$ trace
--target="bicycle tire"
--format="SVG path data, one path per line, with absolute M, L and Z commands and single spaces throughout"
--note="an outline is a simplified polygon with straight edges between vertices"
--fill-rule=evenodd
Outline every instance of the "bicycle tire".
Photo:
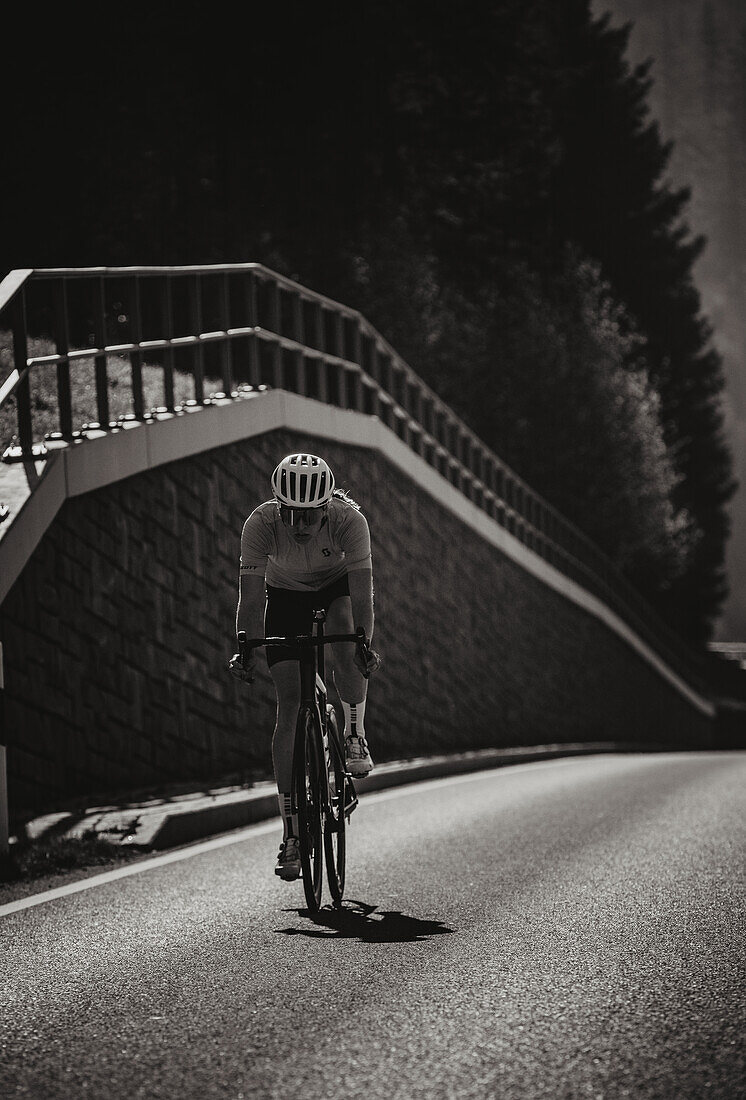
M 327 745 L 325 745 L 325 758 L 328 776 L 329 803 L 324 818 L 324 843 L 327 878 L 333 902 L 336 907 L 341 907 L 344 892 L 346 860 L 346 821 L 345 810 L 346 788 L 346 771 L 334 708 L 331 704 L 327 704 Z
M 309 912 L 316 913 L 320 908 L 323 885 L 322 792 L 322 770 L 325 766 L 323 758 L 323 747 L 316 714 L 310 707 L 304 707 L 298 715 L 293 760 L 293 790 L 298 818 L 299 838 L 303 886 Z

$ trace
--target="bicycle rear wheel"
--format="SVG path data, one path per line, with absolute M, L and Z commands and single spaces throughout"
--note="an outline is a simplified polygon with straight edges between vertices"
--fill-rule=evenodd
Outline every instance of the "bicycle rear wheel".
M 299 825 L 299 841 L 304 891 L 309 910 L 314 913 L 320 909 L 323 883 L 322 798 L 324 765 L 322 740 L 315 712 L 307 706 L 299 714 L 293 755 L 293 789 Z
M 345 789 L 345 767 L 335 713 L 332 705 L 327 703 L 327 743 L 325 747 L 325 756 L 329 787 L 329 805 L 324 817 L 324 842 L 327 877 L 332 898 L 335 906 L 339 907 L 342 903 L 345 881 L 346 848 Z

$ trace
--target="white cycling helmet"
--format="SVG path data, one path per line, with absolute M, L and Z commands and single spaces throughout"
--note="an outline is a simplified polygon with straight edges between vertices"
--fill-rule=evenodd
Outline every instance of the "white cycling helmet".
M 272 491 L 278 502 L 294 509 L 319 508 L 325 505 L 332 496 L 335 486 L 335 481 L 331 470 L 324 460 L 314 455 L 301 453 L 288 455 L 278 464 L 271 478 Z

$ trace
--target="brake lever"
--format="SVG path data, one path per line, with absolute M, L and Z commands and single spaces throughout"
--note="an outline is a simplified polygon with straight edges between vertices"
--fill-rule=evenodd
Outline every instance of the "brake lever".
M 356 631 L 357 639 L 356 648 L 358 653 L 362 658 L 365 664 L 367 665 L 367 661 L 366 657 L 369 650 L 369 646 L 365 630 L 363 627 L 358 627 Z M 366 669 L 362 674 L 366 680 L 370 678 L 370 672 Z
M 246 668 L 246 660 L 249 650 L 247 643 L 246 631 L 238 631 L 237 637 L 239 662 L 244 671 Z M 255 677 L 251 676 L 246 682 L 252 685 L 255 681 Z

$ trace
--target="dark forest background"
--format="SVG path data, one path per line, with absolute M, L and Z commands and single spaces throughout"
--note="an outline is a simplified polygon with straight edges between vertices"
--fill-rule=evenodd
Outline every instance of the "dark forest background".
M 4 111 L 0 259 L 3 271 L 17 267 L 257 261 L 362 311 L 400 353 L 518 473 L 599 543 L 677 630 L 698 644 L 708 640 L 725 595 L 726 506 L 734 488 L 722 420 L 723 367 L 691 273 L 703 245 L 686 224 L 688 193 L 666 182 L 670 151 L 649 112 L 650 70 L 627 63 L 627 32 L 591 15 L 589 0 L 505 0 L 457 5 L 378 2 L 245 7 L 241 23 L 218 6 L 187 4 L 46 15 L 6 41 Z
M 746 639 L 746 498 L 743 484 L 746 473 L 746 316 L 743 287 L 746 280 L 746 4 L 741 0 L 606 0 L 593 0 L 592 9 L 599 15 L 610 10 L 615 24 L 632 23 L 627 56 L 636 62 L 652 58 L 650 105 L 665 138 L 674 141 L 668 170 L 671 180 L 691 185 L 691 199 L 687 206 L 689 223 L 706 236 L 708 242 L 692 268 L 706 314 L 713 324 L 715 344 L 722 356 L 725 379 L 723 399 L 726 435 L 741 488 L 729 505 L 732 529 L 727 548 L 726 567 L 730 589 L 715 635 L 722 641 Z

